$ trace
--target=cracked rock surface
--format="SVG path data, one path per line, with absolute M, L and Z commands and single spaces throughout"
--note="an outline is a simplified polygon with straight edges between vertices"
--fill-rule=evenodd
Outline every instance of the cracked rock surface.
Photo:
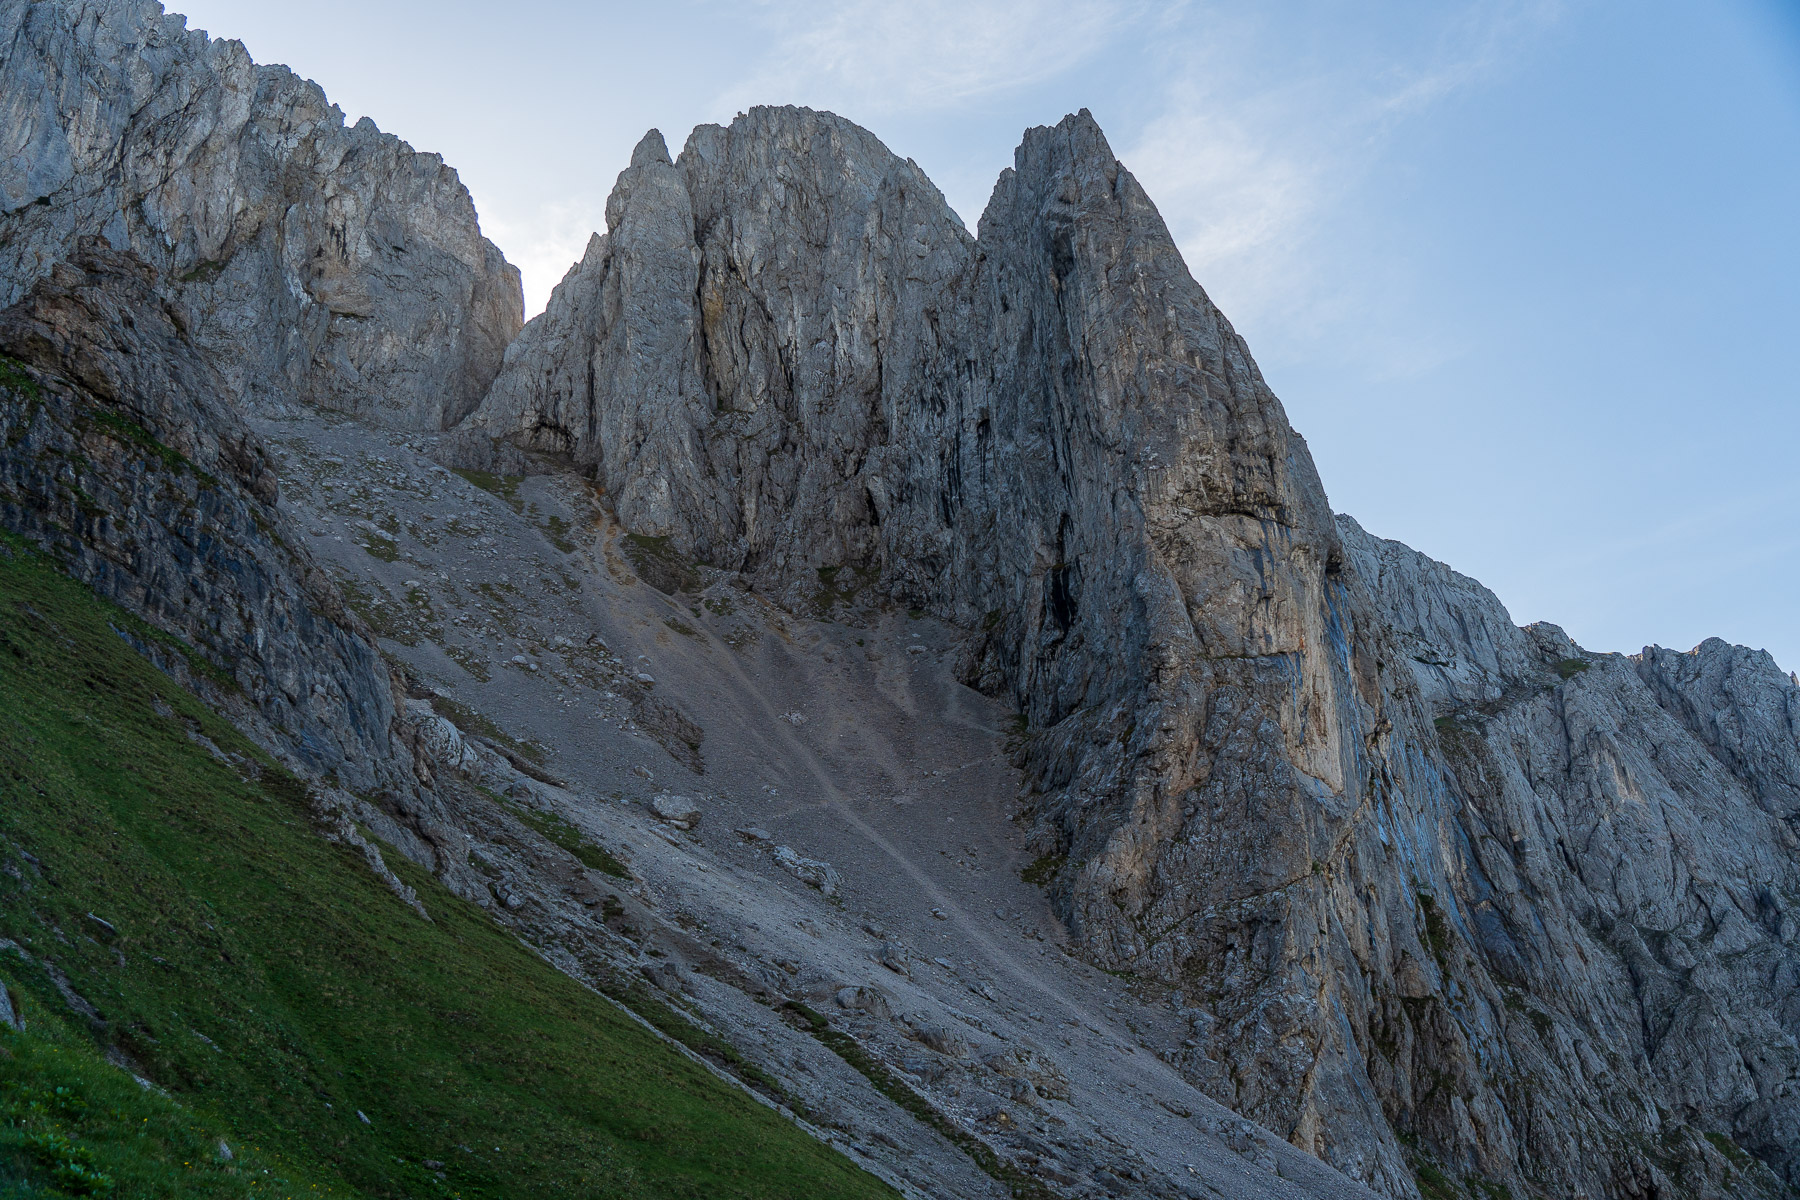
M 523 316 L 519 274 L 480 233 L 469 193 L 438 155 L 420 153 L 364 118 L 352 128 L 316 85 L 281 66 L 256 65 L 237 41 L 211 40 L 151 0 L 3 0 L 0 11 L 0 304 L 11 304 L 85 236 L 103 235 L 115 249 L 130 249 L 161 272 L 194 339 L 243 404 L 258 410 L 302 403 L 348 412 L 384 426 L 437 429 L 458 419 L 480 400 Z
M 963 628 L 961 678 L 1018 706 L 1030 845 L 1049 865 L 1055 909 L 1088 958 L 1178 989 L 1191 1036 L 1178 1061 L 1209 1093 L 1355 1178 L 1409 1196 L 1423 1167 L 1518 1188 L 1634 1195 L 1666 1187 L 1795 1186 L 1796 1039 L 1794 688 L 1765 657 L 1709 643 L 1690 655 L 1589 656 L 1549 626 L 1520 631 L 1488 591 L 1444 567 L 1333 517 L 1307 451 L 1237 335 L 1189 275 L 1156 210 L 1085 113 L 1028 133 L 971 238 L 921 173 L 846 120 L 806 109 L 756 109 L 726 127 L 700 126 L 674 160 L 653 131 L 609 199 L 609 226 L 514 345 L 494 387 L 447 447 L 468 462 L 542 451 L 590 470 L 627 533 L 742 577 L 790 611 L 808 611 L 862 588 Z M 1746 1147 L 1764 1163 L 1745 1177 L 1711 1135 Z
M 640 980 L 765 1073 L 742 1081 L 912 1196 L 1004 1195 L 969 1139 L 1058 1196 L 1368 1195 L 1749 1196 L 1800 1192 L 1800 683 L 1743 646 L 1592 654 L 1548 624 L 1521 629 L 1481 584 L 1332 512 L 1308 453 L 1232 327 L 1190 276 L 1155 208 L 1085 112 L 1027 133 L 972 236 L 917 167 L 832 114 L 768 107 L 692 133 L 678 156 L 653 132 L 639 144 L 581 261 L 522 332 L 516 274 L 480 235 L 467 194 L 441 161 L 341 116 L 310 83 L 189 30 L 148 0 L 0 0 L 0 283 L 5 290 L 0 518 L 199 660 L 150 638 L 144 649 L 203 689 L 222 671 L 213 699 L 315 780 L 324 835 L 351 840 L 365 827 L 596 988 Z

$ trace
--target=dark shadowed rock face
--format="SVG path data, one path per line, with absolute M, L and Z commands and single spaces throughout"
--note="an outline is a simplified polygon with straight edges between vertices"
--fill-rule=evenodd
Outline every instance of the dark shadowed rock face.
M 1480 584 L 1332 516 L 1308 453 L 1238 337 L 1188 273 L 1157 212 L 1086 113 L 1028 132 L 972 239 L 920 171 L 841 118 L 800 109 L 756 109 L 727 128 L 701 126 L 674 162 L 656 133 L 642 142 L 608 203 L 608 227 L 513 346 L 489 395 L 456 435 L 460 453 L 492 457 L 491 439 L 569 458 L 596 473 L 628 529 L 750 578 L 792 606 L 810 600 L 833 571 L 851 571 L 969 628 L 968 681 L 1012 696 L 1028 719 L 1028 809 L 1041 850 L 1066 857 L 1053 895 L 1094 960 L 1177 985 L 1195 1037 L 1182 1066 L 1226 1102 L 1349 1173 L 1394 1194 L 1413 1195 L 1420 1152 L 1449 1172 L 1524 1188 L 1629 1196 L 1800 1184 L 1800 1055 L 1795 688 L 1765 658 L 1710 642 L 1691 655 L 1587 656 L 1550 626 L 1520 630 Z M 1745 1171 L 1734 1147 L 1701 1134 L 1733 1138 L 1768 1164 Z
M 231 711 L 252 715 L 266 739 L 316 774 L 332 773 L 348 788 L 417 787 L 389 671 L 334 586 L 288 535 L 276 506 L 276 476 L 262 445 L 232 410 L 219 376 L 181 330 L 179 308 L 158 295 L 150 268 L 95 241 L 39 281 L 24 301 L 0 314 L 0 354 L 4 354 L 6 402 L 0 408 L 0 524 L 55 556 L 69 573 L 196 652 L 193 665 L 171 646 L 145 642 L 142 649 Z
M 518 273 L 481 234 L 467 190 L 436 155 L 418 153 L 365 118 L 351 129 L 317 86 L 282 67 L 254 65 L 238 41 L 211 41 L 151 0 L 4 0 L 0 8 L 0 305 L 13 303 L 86 235 L 101 234 L 116 248 L 130 248 L 162 273 L 193 337 L 242 401 L 266 409 L 297 402 L 341 410 L 382 425 L 435 430 L 456 421 L 480 400 L 523 316 Z

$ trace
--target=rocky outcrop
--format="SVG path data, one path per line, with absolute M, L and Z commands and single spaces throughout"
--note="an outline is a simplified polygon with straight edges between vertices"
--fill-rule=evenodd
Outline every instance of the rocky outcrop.
M 1796 1081 L 1800 1079 L 1800 949 L 1793 910 L 1800 897 L 1800 789 L 1792 786 L 1800 689 L 1764 655 L 1712 640 L 1685 655 L 1653 647 L 1634 657 L 1585 653 L 1554 626 L 1513 627 L 1491 592 L 1400 544 L 1373 539 L 1341 517 L 1349 557 L 1375 585 L 1376 611 L 1406 648 L 1436 743 L 1425 746 L 1447 788 L 1438 807 L 1416 806 L 1406 857 L 1435 867 L 1421 941 L 1442 977 L 1417 1000 L 1381 998 L 1394 1024 L 1376 1023 L 1377 1066 L 1417 1106 L 1438 1074 L 1453 1074 L 1478 1137 L 1501 1114 L 1533 1184 L 1621 1194 L 1787 1194 L 1796 1188 Z M 1464 1077 L 1484 1082 L 1494 1106 L 1472 1104 Z
M 37 283 L 24 301 L 0 314 L 0 525 L 55 556 L 65 570 L 145 622 L 120 632 L 313 775 L 333 775 L 346 787 L 367 793 L 391 787 L 416 791 L 418 771 L 389 671 L 337 589 L 284 529 L 273 466 L 259 440 L 233 411 L 224 382 L 182 331 L 179 307 L 158 295 L 151 268 L 95 239 Z
M 456 422 L 480 400 L 523 316 L 519 274 L 480 233 L 469 194 L 438 156 L 416 152 L 366 119 L 349 128 L 318 87 L 282 67 L 254 65 L 239 42 L 210 40 L 152 0 L 2 0 L 0 21 L 0 304 L 12 304 L 90 234 L 137 253 L 169 282 L 173 302 L 191 336 L 241 402 L 261 409 L 309 403 L 389 426 L 435 430 Z
M 970 629 L 966 678 L 1014 699 L 1032 727 L 1023 753 L 1034 839 L 1062 867 L 1052 894 L 1086 952 L 1107 967 L 1165 980 L 1193 1026 L 1184 1068 L 1226 1102 L 1348 1173 L 1400 1196 L 1436 1179 L 1628 1197 L 1800 1186 L 1791 1154 L 1796 1117 L 1795 745 L 1793 688 L 1763 658 L 1708 643 L 1692 655 L 1588 656 L 1551 626 L 1520 630 L 1480 584 L 1332 516 L 1309 456 L 1237 335 L 1189 275 L 1153 206 L 1085 113 L 1027 135 L 972 239 L 917 169 L 841 118 L 799 109 L 756 109 L 726 128 L 699 127 L 676 160 L 649 135 L 609 200 L 607 221 L 456 439 L 472 455 L 488 440 L 565 457 L 597 476 L 627 528 L 680 556 L 739 571 L 792 606 L 848 570 Z

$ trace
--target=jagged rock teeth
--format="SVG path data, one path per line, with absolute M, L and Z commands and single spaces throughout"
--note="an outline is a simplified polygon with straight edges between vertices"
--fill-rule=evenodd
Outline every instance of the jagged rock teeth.
M 1704 645 L 1693 657 L 1649 650 L 1631 665 L 1586 654 L 1554 626 L 1521 630 L 1480 584 L 1332 516 L 1310 457 L 1238 336 L 1190 275 L 1154 207 L 1086 111 L 1027 133 L 971 238 L 923 174 L 846 120 L 805 109 L 756 108 L 727 127 L 700 126 L 672 163 L 655 133 L 642 142 L 608 202 L 608 226 L 509 352 L 504 370 L 457 438 L 464 454 L 491 457 L 508 445 L 558 452 L 595 469 L 627 529 L 747 577 L 794 608 L 809 602 L 833 567 L 874 572 L 887 594 L 963 625 L 966 680 L 1015 699 L 1033 730 L 1021 747 L 1039 848 L 1067 858 L 1052 897 L 1086 953 L 1104 965 L 1186 985 L 1194 1035 L 1173 1060 L 1238 1110 L 1381 1191 L 1411 1196 L 1415 1170 L 1396 1128 L 1456 1176 L 1620 1196 L 1679 1177 L 1723 1180 L 1727 1162 L 1700 1133 L 1730 1133 L 1795 1183 L 1800 1026 L 1775 981 L 1793 978 L 1800 879 L 1786 846 L 1800 801 L 1792 682 L 1746 652 Z M 1655 1137 L 1657 1156 L 1588 1151 Z M 1754 1078 L 1729 1065 L 1745 1054 L 1766 1065 Z
M 1 412 L 0 519 L 65 554 L 70 571 L 231 669 L 245 720 L 296 762 L 371 793 L 391 786 L 421 859 L 467 875 L 467 853 L 433 855 L 428 785 L 433 766 L 480 765 L 423 709 L 413 715 L 341 596 L 283 537 L 267 455 L 233 408 L 312 403 L 407 429 L 457 427 L 448 454 L 517 470 L 526 451 L 551 452 L 593 472 L 626 530 L 665 546 L 670 560 L 729 568 L 797 610 L 848 569 L 868 588 L 962 626 L 961 675 L 1020 708 L 1029 831 L 1062 919 L 1099 965 L 1180 985 L 1191 1036 L 1168 1059 L 1240 1113 L 1388 1195 L 1414 1196 L 1418 1161 L 1525 1193 L 1630 1196 L 1800 1188 L 1800 685 L 1760 654 L 1712 640 L 1688 653 L 1589 654 L 1553 625 L 1520 628 L 1478 583 L 1331 514 L 1309 455 L 1237 334 L 1190 275 L 1154 206 L 1085 111 L 1027 133 L 972 236 L 921 170 L 842 117 L 774 107 L 694 130 L 677 157 L 652 130 L 608 197 L 607 226 L 521 334 L 518 275 L 480 234 L 467 193 L 441 161 L 336 112 L 313 85 L 185 28 L 151 0 L 40 0 L 1 4 L 0 301 L 0 348 L 24 363 Z M 635 711 L 698 760 L 700 730 L 648 691 Z M 837 870 L 773 844 L 772 861 L 831 895 Z M 872 930 L 883 967 L 909 974 L 906 949 Z

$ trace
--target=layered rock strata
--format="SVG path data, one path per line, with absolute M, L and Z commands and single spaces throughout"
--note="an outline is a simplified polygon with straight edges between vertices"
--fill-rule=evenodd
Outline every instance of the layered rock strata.
M 1167 982 L 1193 1026 L 1185 1068 L 1225 1101 L 1347 1172 L 1394 1194 L 1413 1194 L 1421 1168 L 1518 1188 L 1626 1196 L 1795 1183 L 1796 1034 L 1794 699 L 1772 663 L 1723 648 L 1622 659 L 1585 655 L 1551 628 L 1520 631 L 1480 585 L 1333 519 L 1309 456 L 1239 338 L 1188 273 L 1157 212 L 1086 113 L 1028 133 L 972 239 L 923 174 L 847 121 L 804 109 L 756 109 L 729 126 L 697 128 L 676 160 L 652 132 L 608 200 L 608 227 L 513 346 L 489 395 L 456 435 L 462 453 L 492 456 L 489 439 L 570 459 L 596 475 L 627 528 L 678 555 L 740 572 L 792 605 L 829 593 L 844 570 L 969 628 L 968 681 L 1011 696 L 1027 719 L 1028 810 L 1065 919 L 1097 962 Z
M 55 556 L 69 573 L 147 623 L 120 632 L 223 708 L 253 718 L 257 731 L 311 774 L 334 777 L 346 787 L 369 793 L 392 787 L 416 791 L 419 770 L 390 671 L 335 586 L 299 546 L 277 508 L 276 472 L 263 446 L 232 408 L 221 377 L 182 332 L 178 308 L 160 297 L 148 266 L 93 239 L 0 316 L 0 389 L 0 525 Z
M 418 153 L 365 118 L 350 128 L 316 85 L 279 66 L 256 66 L 238 41 L 212 41 L 152 0 L 3 0 L 0 17 L 0 304 L 12 304 L 85 236 L 102 234 L 115 249 L 129 248 L 164 275 L 190 334 L 240 401 L 261 409 L 309 403 L 389 426 L 435 430 L 458 420 L 481 398 L 523 316 L 519 274 L 480 233 L 470 195 L 437 155 Z

